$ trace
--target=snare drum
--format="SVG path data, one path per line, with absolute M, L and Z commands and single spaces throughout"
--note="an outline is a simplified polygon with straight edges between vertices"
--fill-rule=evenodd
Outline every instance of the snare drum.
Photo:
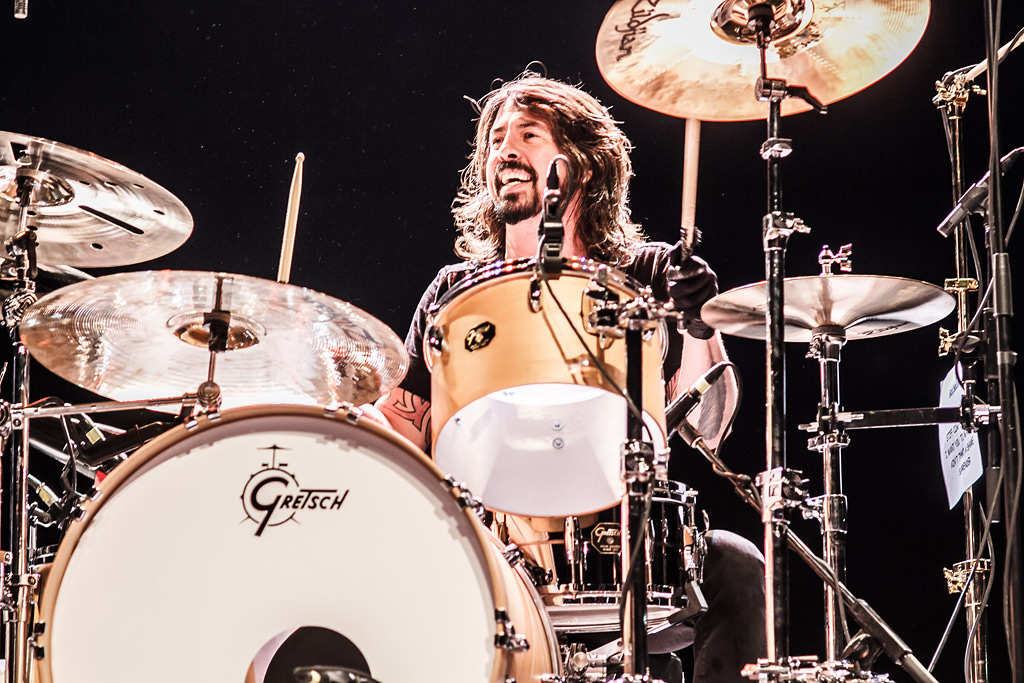
M 348 421 L 346 414 L 294 406 L 262 406 L 234 410 L 171 430 L 135 453 L 102 483 L 62 542 L 41 594 L 38 674 L 42 683 L 244 681 L 256 655 L 298 629 L 329 630 L 351 645 L 351 661 L 333 662 L 382 681 L 540 681 L 543 674 L 557 674 L 561 666 L 552 630 L 532 588 L 518 579 L 475 516 L 456 501 L 438 468 L 408 442 L 371 423 Z
M 534 577 L 546 572 L 550 580 L 538 582 L 538 589 L 556 631 L 567 633 L 613 632 L 619 629 L 619 608 L 623 576 L 620 528 L 620 508 L 616 507 L 594 515 L 561 519 L 497 516 L 499 537 L 520 547 L 528 563 L 543 571 L 533 571 Z M 696 491 L 674 481 L 657 481 L 655 486 L 645 540 L 645 562 L 649 626 L 655 630 L 679 610 L 687 607 L 686 583 L 699 577 L 703 554 L 703 533 L 697 519 Z
M 626 403 L 616 388 L 626 387 L 625 341 L 618 335 L 602 332 L 592 324 L 602 312 L 637 296 L 641 288 L 632 278 L 614 269 L 579 259 L 566 261 L 559 277 L 539 282 L 532 259 L 497 263 L 448 291 L 432 312 L 425 338 L 424 357 L 431 374 L 431 406 L 433 454 L 440 467 L 461 481 L 490 508 L 515 514 L 559 517 L 596 511 L 617 503 L 623 496 L 620 447 L 626 436 Z M 659 327 L 646 334 L 642 349 L 643 403 L 647 427 L 657 448 L 665 448 L 664 387 L 661 371 L 665 329 Z

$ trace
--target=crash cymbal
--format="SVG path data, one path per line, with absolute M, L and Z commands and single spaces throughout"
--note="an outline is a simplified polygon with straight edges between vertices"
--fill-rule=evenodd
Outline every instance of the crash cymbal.
M 936 322 L 952 312 L 956 299 L 939 287 L 929 283 L 898 277 L 848 274 L 786 278 L 784 286 L 785 342 L 809 342 L 815 329 L 829 326 L 833 334 L 844 332 L 847 340 L 880 337 L 911 330 Z M 700 317 L 710 326 L 726 334 L 753 339 L 765 339 L 766 288 L 764 281 L 733 289 L 714 297 L 703 306 Z
M 225 407 L 268 403 L 325 404 L 342 401 L 369 402 L 395 387 L 407 371 L 408 358 L 402 341 L 386 325 L 356 307 L 316 291 L 242 275 L 187 271 L 150 271 L 109 275 L 70 285 L 40 299 L 26 312 L 19 331 L 32 356 L 55 374 L 83 388 L 120 402 L 191 394 L 207 377 L 210 358 L 208 316 L 227 312 L 227 350 L 217 353 L 214 381 L 221 387 Z
M 20 208 L 17 201 L 20 176 L 36 182 L 30 197 L 29 226 L 35 226 L 38 238 L 37 257 L 40 263 L 93 267 L 110 267 L 139 263 L 167 254 L 183 244 L 191 234 L 193 221 L 189 211 L 175 196 L 151 180 L 116 163 L 80 149 L 43 139 L 0 131 L 0 242 L 18 232 Z
M 599 30 L 596 49 L 598 65 L 604 78 L 620 95 L 643 106 L 669 115 L 711 121 L 763 120 L 768 115 L 768 105 L 755 99 L 754 86 L 760 74 L 760 53 L 746 24 L 747 8 L 758 0 L 618 0 L 607 14 Z M 907 57 L 922 37 L 929 15 L 929 0 L 770 0 L 776 16 L 767 58 L 767 77 L 808 88 L 810 93 L 827 105 L 862 90 L 886 75 Z M 782 104 L 783 115 L 806 111 L 811 107 L 802 100 L 789 98 Z

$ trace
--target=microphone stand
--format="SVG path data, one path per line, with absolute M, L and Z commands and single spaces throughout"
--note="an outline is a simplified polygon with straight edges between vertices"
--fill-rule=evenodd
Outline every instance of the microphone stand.
M 966 489 L 962 497 L 965 533 L 965 566 L 974 568 L 970 583 L 964 587 L 965 601 L 965 618 L 968 635 L 969 664 L 966 683 L 988 683 L 987 619 L 981 607 L 983 589 L 985 569 L 976 555 L 982 524 L 975 498 L 975 486 Z M 951 161 L 953 202 L 957 202 L 964 192 L 962 117 L 971 92 L 982 92 L 975 86 L 967 87 L 968 82 L 957 78 L 944 79 L 936 83 L 938 93 L 933 101 L 939 108 L 947 131 Z M 953 350 L 958 338 L 968 335 L 971 313 L 968 295 L 979 290 L 979 281 L 970 276 L 968 253 L 969 223 L 965 219 L 953 229 L 955 277 L 945 281 L 944 288 L 956 297 L 957 325 L 956 336 L 940 329 L 940 356 Z M 977 380 L 977 358 L 963 365 L 964 381 L 972 383 Z M 989 453 L 995 452 L 990 441 Z
M 995 337 L 990 337 L 995 368 L 986 367 L 986 375 L 996 379 L 989 382 L 990 396 L 997 395 L 999 406 L 999 444 L 1000 462 L 1003 468 L 1003 502 L 1006 519 L 1006 592 L 1004 596 L 1006 617 L 1007 645 L 1014 683 L 1024 682 L 1024 634 L 1021 622 L 1024 617 L 1024 602 L 1021 595 L 1022 583 L 1021 546 L 1022 536 L 1020 526 L 1019 499 L 1014 500 L 1010 484 L 1021 474 L 1020 428 L 1013 372 L 1016 356 L 1011 347 L 1011 320 L 1013 313 L 1010 261 L 1006 248 L 1001 203 L 1001 184 L 998 148 L 998 69 L 995 28 L 999 24 L 990 1 L 985 3 L 986 49 L 989 68 L 987 73 L 989 134 L 991 147 L 989 163 L 990 185 L 987 219 L 986 243 L 993 286 L 991 307 L 987 313 L 987 326 Z
M 620 526 L 620 541 L 623 583 L 622 622 L 622 676 L 609 683 L 639 681 L 652 683 L 649 673 L 649 654 L 647 640 L 647 579 L 643 552 L 649 501 L 652 497 L 657 464 L 653 442 L 643 439 L 643 338 L 651 323 L 651 313 L 646 305 L 620 308 L 617 328 L 624 328 L 626 363 L 626 383 L 627 437 L 621 448 L 623 478 L 627 492 L 621 503 Z M 544 196 L 544 217 L 541 225 L 536 269 L 530 284 L 530 306 L 535 312 L 540 306 L 540 280 L 559 277 L 562 266 L 561 254 L 565 233 L 562 219 L 575 187 L 571 165 L 565 155 L 557 155 L 550 161 Z M 565 165 L 565 187 L 560 186 L 557 168 L 559 161 Z
M 1002 492 L 995 487 L 987 492 L 989 502 L 1002 494 L 1006 528 L 1006 625 L 1008 653 L 1015 683 L 1024 681 L 1024 640 L 1021 623 L 1024 618 L 1024 606 L 1021 595 L 1021 541 L 1019 500 L 1012 500 L 1010 484 L 1020 475 L 1021 455 L 1018 445 L 1020 428 L 1012 371 L 1016 358 L 1010 344 L 1010 320 L 1012 312 L 1010 261 L 1006 249 L 1001 203 L 1001 163 L 998 156 L 998 62 L 1021 43 L 1023 30 L 997 52 L 991 3 L 985 4 L 986 60 L 969 70 L 962 69 L 947 75 L 937 84 L 938 93 L 933 101 L 941 107 L 949 131 L 954 177 L 954 202 L 962 189 L 960 117 L 971 92 L 984 93 L 970 82 L 987 69 L 988 117 L 990 144 L 985 242 L 992 297 L 984 312 L 984 350 L 980 353 L 989 402 L 999 404 L 992 411 L 1000 428 L 988 432 L 988 481 L 1004 481 Z M 981 588 L 976 581 L 968 587 L 967 613 L 968 627 L 978 633 L 969 642 L 969 683 L 987 680 L 988 656 L 985 639 L 987 629 L 981 609 Z M 972 283 L 967 275 L 962 239 L 971 235 L 965 220 L 956 227 L 957 278 L 946 286 L 958 296 L 958 335 L 944 337 L 940 349 L 947 351 L 964 343 L 958 339 L 969 334 L 966 294 Z M 972 568 L 972 574 L 983 574 L 985 570 L 976 554 L 980 523 L 974 512 L 973 492 L 969 490 L 964 498 L 967 553 L 965 565 Z M 965 368 L 965 379 L 977 377 L 969 366 Z
M 992 295 L 990 307 L 985 309 L 985 335 L 988 342 L 985 371 L 988 382 L 988 398 L 998 397 L 998 439 L 990 435 L 990 467 L 1002 467 L 1003 490 L 990 495 L 1002 495 L 1006 526 L 1006 540 L 1004 612 L 1006 616 L 1007 647 L 1014 683 L 1024 682 L 1024 636 L 1021 623 L 1024 618 L 1024 603 L 1021 596 L 1021 540 L 1019 500 L 1014 498 L 1010 482 L 1015 482 L 1021 472 L 1020 427 L 1013 373 L 1016 356 L 1010 344 L 1011 318 L 1013 314 L 1010 263 L 1006 247 L 1002 212 L 1000 166 L 998 155 L 999 144 L 998 107 L 998 63 L 996 27 L 998 23 L 991 2 L 985 2 L 985 40 L 987 65 L 989 156 L 989 198 L 986 219 L 986 249 L 990 272 Z M 1019 32 L 1003 55 L 1018 44 Z

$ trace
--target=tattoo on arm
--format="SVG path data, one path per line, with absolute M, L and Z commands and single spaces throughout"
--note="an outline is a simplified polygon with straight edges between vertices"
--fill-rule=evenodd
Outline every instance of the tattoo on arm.
M 426 403 L 415 395 L 403 389 L 393 391 L 388 406 L 396 416 L 408 422 L 417 430 L 426 433 L 430 426 L 429 415 L 430 411 L 425 409 Z

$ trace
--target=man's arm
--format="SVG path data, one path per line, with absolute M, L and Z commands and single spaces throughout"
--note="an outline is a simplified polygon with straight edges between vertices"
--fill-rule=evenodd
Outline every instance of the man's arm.
M 725 435 L 723 431 L 737 408 L 738 388 L 733 369 L 729 368 L 723 376 L 718 379 L 704 395 L 701 401 L 687 419 L 704 437 L 709 447 L 716 448 Z M 716 333 L 708 339 L 700 339 L 685 333 L 679 369 L 668 383 L 669 400 L 673 401 L 684 392 L 711 367 L 719 362 L 728 360 L 720 334 Z
M 431 435 L 430 402 L 402 388 L 397 388 L 378 399 L 374 405 L 384 416 L 395 431 L 410 441 L 421 450 L 426 450 Z

